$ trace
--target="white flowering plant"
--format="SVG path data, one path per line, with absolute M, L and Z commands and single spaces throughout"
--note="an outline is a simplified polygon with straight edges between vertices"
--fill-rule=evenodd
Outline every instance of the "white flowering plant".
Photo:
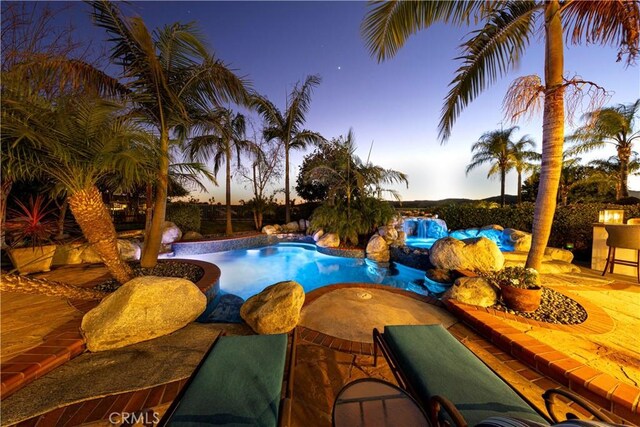
M 485 278 L 488 282 L 497 287 L 508 286 L 524 289 L 531 289 L 540 288 L 538 271 L 532 268 L 516 267 L 506 267 L 499 271 L 486 275 Z

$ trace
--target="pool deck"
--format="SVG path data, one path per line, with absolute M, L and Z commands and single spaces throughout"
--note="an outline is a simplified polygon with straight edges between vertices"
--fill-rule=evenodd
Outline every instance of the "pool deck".
M 633 380 L 623 381 L 590 367 L 588 361 L 577 360 L 557 350 L 551 341 L 549 345 L 524 332 L 517 322 L 532 330 L 544 329 L 553 333 L 570 333 L 576 338 L 588 341 L 590 336 L 615 337 L 617 321 L 611 319 L 612 310 L 598 307 L 600 301 L 580 300 L 586 307 L 591 320 L 575 327 L 542 325 L 519 318 L 513 319 L 506 314 L 454 303 L 447 308 L 460 319 L 449 328 L 450 332 L 508 382 L 538 406 L 542 404 L 540 394 L 546 389 L 560 386 L 574 390 L 600 406 L 636 424 L 640 424 L 640 389 L 633 385 Z M 3 293 L 1 309 L 2 329 L 2 399 L 29 381 L 39 378 L 84 351 L 84 344 L 77 330 L 83 313 L 96 303 L 71 303 L 61 298 Z M 343 385 L 357 378 L 368 377 L 382 378 L 393 382 L 393 377 L 384 363 L 376 368 L 372 367 L 372 347 L 370 343 L 345 340 L 302 327 L 299 332 L 301 340 L 294 392 L 294 425 L 310 425 L 308 420 L 317 420 L 317 425 L 330 425 L 331 405 L 337 393 Z M 108 424 L 108 413 L 152 409 L 162 413 L 177 394 L 184 382 L 180 380 L 140 390 L 107 396 L 72 404 L 27 420 L 19 425 L 76 425 L 84 423 Z M 106 274 L 104 267 L 84 265 L 57 269 L 43 275 L 51 279 L 89 286 Z M 594 289 L 612 292 L 624 290 L 635 301 L 640 298 L 640 286 L 623 276 L 612 275 L 614 282 Z M 441 305 L 437 301 L 408 292 L 382 286 L 385 290 L 399 293 L 427 304 Z M 306 304 L 311 304 L 319 297 L 342 286 L 338 285 L 318 289 L 308 294 Z M 634 341 L 627 350 L 640 361 Z M 595 277 L 596 272 L 583 269 L 585 279 Z M 626 319 L 640 328 L 640 318 Z

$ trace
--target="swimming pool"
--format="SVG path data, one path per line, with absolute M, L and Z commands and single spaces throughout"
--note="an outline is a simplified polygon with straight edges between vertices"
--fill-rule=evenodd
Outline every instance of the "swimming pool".
M 316 251 L 315 245 L 302 243 L 279 243 L 274 245 L 251 249 L 244 249 L 196 255 L 180 255 L 180 258 L 193 259 L 214 263 L 221 269 L 220 288 L 223 292 L 237 295 L 246 299 L 258 293 L 268 286 L 281 281 L 293 280 L 301 284 L 306 292 L 331 284 L 353 282 L 376 283 L 395 287 L 423 294 L 428 292 L 422 285 L 425 279 L 424 272 L 398 264 L 393 264 L 388 268 L 381 267 L 375 263 L 364 259 L 347 258 L 325 255 Z

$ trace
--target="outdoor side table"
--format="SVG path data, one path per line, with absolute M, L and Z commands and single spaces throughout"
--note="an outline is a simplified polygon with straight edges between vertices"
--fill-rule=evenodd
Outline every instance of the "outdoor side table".
M 334 427 L 418 427 L 430 425 L 425 414 L 417 402 L 405 391 L 393 384 L 378 379 L 368 378 L 357 380 L 345 385 L 339 393 L 334 403 L 332 419 Z

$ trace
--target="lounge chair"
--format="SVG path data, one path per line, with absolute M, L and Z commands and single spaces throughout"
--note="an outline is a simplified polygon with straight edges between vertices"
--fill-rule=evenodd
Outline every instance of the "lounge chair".
M 288 334 L 239 336 L 221 336 L 216 339 L 202 361 L 165 414 L 159 425 L 179 426 L 218 425 L 285 426 L 289 425 L 296 353 L 296 332 L 294 329 L 289 354 L 287 386 L 281 398 L 287 355 Z
M 448 422 L 458 426 L 473 426 L 490 417 L 508 417 L 527 420 L 547 425 L 552 421 L 558 422 L 556 411 L 550 409 L 556 402 L 558 395 L 567 396 L 566 392 L 554 390 L 545 393 L 545 403 L 553 418 L 548 417 L 535 409 L 515 391 L 446 330 L 442 325 L 414 325 L 410 326 L 386 326 L 382 334 L 375 328 L 373 332 L 374 346 L 374 364 L 377 364 L 378 350 L 382 351 L 399 385 L 407 390 L 423 407 L 434 426 Z M 612 422 L 591 405 L 578 397 L 575 401 L 604 421 Z

